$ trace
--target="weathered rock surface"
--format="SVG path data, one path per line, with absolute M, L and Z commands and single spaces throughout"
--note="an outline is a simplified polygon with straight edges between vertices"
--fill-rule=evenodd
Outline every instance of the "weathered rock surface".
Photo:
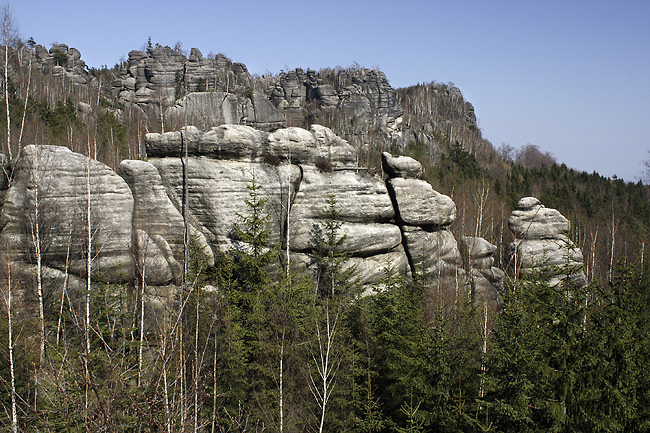
M 124 160 L 118 168 L 118 174 L 123 177 L 131 189 L 134 198 L 133 227 L 137 234 L 136 239 L 136 253 L 138 268 L 141 274 L 144 265 L 151 272 L 155 272 L 156 266 L 146 265 L 148 260 L 157 260 L 163 267 L 161 258 L 165 258 L 167 270 L 161 271 L 154 281 L 150 275 L 148 279 L 151 284 L 163 284 L 170 281 L 173 277 L 178 276 L 181 269 L 175 257 L 182 257 L 184 244 L 184 220 L 179 210 L 175 207 L 167 194 L 158 170 L 149 162 L 132 160 Z M 190 232 L 208 263 L 212 263 L 214 259 L 212 251 L 209 247 L 204 235 L 190 224 Z
M 382 152 L 382 167 L 385 173 L 391 178 L 396 177 L 417 179 L 421 177 L 422 173 L 422 165 L 416 160 L 410 157 L 398 155 L 394 156 L 387 152 Z
M 159 285 L 170 282 L 174 276 L 178 274 L 181 269 L 179 264 L 174 259 L 171 250 L 163 237 L 158 234 L 158 242 L 151 238 L 147 232 L 136 228 L 134 237 L 136 253 L 136 264 L 139 276 L 144 281 L 148 284 Z M 173 262 L 177 267 L 170 264 L 171 259 Z
M 402 275 L 409 276 L 411 272 L 407 257 L 402 245 L 398 245 L 393 251 L 364 258 L 360 257 L 353 257 L 344 262 L 343 267 L 343 271 L 352 267 L 355 275 L 363 285 L 372 285 L 381 283 L 391 271 L 396 275 Z
M 408 226 L 403 226 L 402 231 L 405 247 L 410 257 L 412 265 L 415 271 L 425 275 L 446 277 L 451 276 L 456 277 L 460 272 L 459 284 L 462 284 L 462 278 L 464 274 L 462 267 L 462 258 L 458 248 L 457 242 L 454 236 L 450 231 L 445 229 L 437 230 L 428 230 L 420 227 Z
M 430 184 L 424 180 L 399 178 L 391 178 L 386 182 L 395 200 L 397 208 L 396 211 L 398 217 L 405 225 L 422 226 L 432 225 L 439 226 L 446 226 L 452 223 L 456 217 L 456 207 L 454 202 L 448 196 L 441 194 L 434 190 Z
M 190 93 L 177 100 L 175 104 L 165 110 L 165 118 L 168 123 L 176 124 L 189 123 L 206 127 L 224 124 L 241 124 L 254 126 L 260 128 L 270 129 L 285 124 L 285 119 L 272 104 L 265 95 L 254 91 L 250 97 L 238 95 L 221 91 L 216 92 L 198 92 Z
M 342 265 L 342 272 L 352 268 L 354 276 L 358 279 L 360 284 L 372 286 L 379 284 L 386 278 L 388 272 L 392 272 L 398 275 L 403 275 L 410 276 L 411 272 L 407 256 L 402 245 L 398 245 L 394 250 L 386 253 L 373 255 L 368 257 L 352 257 L 344 261 Z M 304 272 L 314 279 L 316 278 L 316 272 L 315 259 L 311 254 L 295 252 L 291 254 L 292 268 L 296 271 Z
M 302 166 L 303 176 L 292 210 L 292 221 L 300 220 L 305 218 L 320 219 L 325 218 L 328 208 L 327 201 L 330 196 L 336 200 L 336 208 L 339 212 L 338 217 L 341 221 L 364 223 L 379 223 L 391 221 L 395 214 L 388 192 L 383 182 L 379 179 L 364 173 L 358 173 L 354 171 L 346 171 L 322 172 L 314 166 Z
M 130 51 L 126 67 L 123 72 L 113 83 L 113 93 L 123 106 L 133 103 L 137 104 L 153 117 L 159 116 L 161 104 L 164 108 L 175 107 L 168 114 L 172 121 L 175 115 L 184 118 L 186 113 L 192 121 L 198 121 L 204 114 L 212 120 L 237 123 L 248 120 L 252 123 L 275 123 L 265 115 L 270 112 L 271 117 L 278 117 L 277 110 L 270 104 L 265 103 L 266 97 L 261 95 L 247 100 L 243 96 L 248 88 L 252 90 L 251 77 L 244 64 L 232 62 L 223 55 L 218 55 L 213 59 L 204 58 L 198 49 L 193 48 L 189 59 L 182 54 L 168 47 L 156 46 L 145 51 Z M 195 92 L 209 92 L 204 94 L 189 96 Z M 215 123 L 208 122 L 203 126 L 215 126 Z M 188 99 L 182 100 L 186 95 Z M 179 103 L 175 106 L 177 99 Z
M 494 255 L 496 251 L 496 247 L 483 238 L 463 236 L 459 240 L 458 244 L 466 266 L 468 271 L 475 300 L 481 304 L 485 304 L 492 310 L 498 309 L 501 302 L 501 293 L 503 290 L 503 282 L 505 275 L 502 270 L 494 266 Z
M 570 276 L 577 284 L 582 285 L 586 284 L 586 279 L 582 269 L 583 256 L 580 250 L 568 237 L 569 224 L 567 219 L 556 210 L 547 208 L 534 197 L 525 197 L 518 202 L 517 209 L 512 212 L 509 221 L 509 226 L 515 236 L 515 240 L 510 245 L 516 270 L 527 273 L 537 269 L 545 268 L 555 275 L 551 282 L 555 284 L 559 283 L 564 276 Z
M 341 246 L 340 251 L 358 256 L 369 256 L 388 252 L 401 244 L 401 233 L 399 227 L 393 224 L 361 223 L 342 222 L 338 233 L 340 237 L 345 236 L 345 240 Z M 301 219 L 292 224 L 290 243 L 291 250 L 305 252 L 313 250 L 317 247 L 316 233 L 324 234 L 323 220 L 311 219 Z
M 511 230 L 518 239 L 551 239 L 564 240 L 569 229 L 569 222 L 559 211 L 544 207 L 535 197 L 525 197 L 520 200 L 517 205 L 517 209 L 512 212 L 509 221 L 509 226 Z
M 30 145 L 25 147 L 14 169 L 14 180 L 8 191 L 0 216 L 0 243 L 10 246 L 17 256 L 29 262 L 33 251 L 31 233 L 37 210 L 45 264 L 61 270 L 65 268 L 68 244 L 72 244 L 69 268 L 72 273 L 83 276 L 87 265 L 82 251 L 87 247 L 87 229 L 88 186 L 90 190 L 90 209 L 93 255 L 93 273 L 107 278 L 115 282 L 132 280 L 134 272 L 131 250 L 133 198 L 127 183 L 107 166 L 63 147 Z
M 204 133 L 195 127 L 187 127 L 179 131 L 163 133 L 150 133 L 146 135 L 145 142 L 148 157 L 180 157 L 182 146 L 187 146 L 188 155 L 209 157 L 216 159 L 256 162 L 269 161 L 279 164 L 283 162 L 292 161 L 304 164 L 312 164 L 322 159 L 328 160 L 334 167 L 355 165 L 356 155 L 354 148 L 327 128 L 319 125 L 312 125 L 309 131 L 304 129 L 295 127 L 278 130 L 270 134 L 244 125 L 220 125 Z
M 236 161 L 216 160 L 192 157 L 188 161 L 188 177 L 187 184 L 189 200 L 189 217 L 193 226 L 203 233 L 209 245 L 213 248 L 223 249 L 229 244 L 234 235 L 233 231 L 236 223 L 240 223 L 242 216 L 246 216 L 249 211 L 245 203 L 249 198 L 249 186 L 255 181 L 260 196 L 267 200 L 266 210 L 272 214 L 267 227 L 270 231 L 272 242 L 279 244 L 285 220 L 285 213 L 283 207 L 287 200 L 287 194 L 294 194 L 295 184 L 300 180 L 300 169 L 293 165 L 272 166 L 262 163 L 251 163 Z M 168 194 L 177 209 L 181 209 L 181 200 L 183 193 L 183 167 L 180 158 L 156 158 L 149 161 L 156 167 L 162 178 L 163 184 L 168 185 Z
M 311 69 L 306 71 L 298 69 L 281 73 L 278 82 L 272 91 L 270 97 L 276 107 L 289 118 L 293 115 L 302 116 L 305 111 L 306 103 L 311 102 L 324 109 L 336 108 L 344 112 L 358 124 L 369 124 L 376 121 L 382 131 L 391 136 L 398 136 L 401 124 L 402 109 L 398 104 L 396 91 L 390 86 L 383 72 L 373 69 L 343 70 L 336 72 L 335 80 L 337 84 L 337 89 L 317 77 L 317 73 Z
M 55 44 L 54 43 L 49 50 L 41 45 L 36 45 L 33 52 L 32 63 L 33 68 L 45 74 L 50 74 L 65 81 L 75 87 L 82 85 L 97 84 L 97 79 L 88 73 L 86 64 L 81 58 L 81 54 L 78 49 L 69 47 L 65 44 Z M 32 55 L 32 51 L 24 48 L 21 56 L 26 64 L 29 64 L 29 59 Z

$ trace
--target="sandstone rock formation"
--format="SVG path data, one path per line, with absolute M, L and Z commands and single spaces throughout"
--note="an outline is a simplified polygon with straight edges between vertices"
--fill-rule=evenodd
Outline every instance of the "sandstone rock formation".
M 413 272 L 426 276 L 431 286 L 447 301 L 453 299 L 459 288 L 465 285 L 465 273 L 457 242 L 453 234 L 447 228 L 456 218 L 456 206 L 449 197 L 436 192 L 428 182 L 415 178 L 421 176 L 422 168 L 418 162 L 406 157 L 395 157 L 385 152 L 382 156 L 382 164 L 390 179 L 386 181 L 395 209 L 397 222 L 401 228 L 404 246 Z
M 292 268 L 312 273 L 319 235 L 333 217 L 340 225 L 337 235 L 344 239 L 339 249 L 348 255 L 343 268 L 353 267 L 361 283 L 371 286 L 382 281 L 388 269 L 403 275 L 418 273 L 427 277 L 430 287 L 454 297 L 471 275 L 476 296 L 497 305 L 501 274 L 492 266 L 491 255 L 494 251 L 481 240 L 465 241 L 468 259 L 464 262 L 456 240 L 449 228 L 456 215 L 455 203 L 422 180 L 420 163 L 410 158 L 384 154 L 386 172 L 392 176 L 386 181 L 357 167 L 356 153 L 350 145 L 327 128 L 315 124 L 308 130 L 293 127 L 267 132 L 243 125 L 223 125 L 203 131 L 191 126 L 175 132 L 147 134 L 145 144 L 149 161 L 124 160 L 115 174 L 108 167 L 65 148 L 50 146 L 27 146 L 15 166 L 0 217 L 0 241 L 12 246 L 14 259 L 24 262 L 23 271 L 29 274 L 34 258 L 31 233 L 39 195 L 39 219 L 48 248 L 43 260 L 51 274 L 67 270 L 81 277 L 85 274 L 84 237 L 88 184 L 90 189 L 94 257 L 93 272 L 96 277 L 113 282 L 130 282 L 144 278 L 149 286 L 171 285 L 180 277 L 186 222 L 196 252 L 209 264 L 217 252 L 246 247 L 237 236 L 235 227 L 250 210 L 246 204 L 252 190 L 264 199 L 271 246 L 276 246 L 284 264 L 290 259 Z M 148 296 L 153 299 L 166 290 L 152 288 Z M 68 245 L 75 253 L 67 257 Z
M 578 285 L 586 285 L 586 279 L 582 269 L 583 258 L 581 250 L 568 238 L 569 222 L 558 210 L 546 208 L 536 197 L 524 197 L 517 203 L 517 209 L 512 212 L 509 219 L 509 226 L 516 238 L 510 245 L 515 271 L 527 273 L 539 268 L 547 268 L 554 276 L 551 281 L 553 285 L 559 283 L 564 277 L 568 276 Z
M 39 222 L 44 264 L 62 271 L 67 265 L 72 273 L 83 275 L 87 269 L 83 252 L 87 247 L 88 192 L 90 195 L 90 222 L 92 234 L 93 274 L 114 281 L 129 281 L 133 279 L 134 271 L 132 256 L 132 226 L 133 196 L 126 182 L 107 166 L 63 147 L 30 145 L 25 147 L 13 170 L 13 179 L 0 214 L 0 245 L 7 245 L 15 255 L 29 262 L 33 260 L 33 230 Z M 71 243 L 75 246 L 69 256 L 68 247 Z
M 244 64 L 234 63 L 221 54 L 213 58 L 205 58 L 197 48 L 192 48 L 189 58 L 170 47 L 156 46 L 143 51 L 131 51 L 125 68 L 112 85 L 112 92 L 119 105 L 124 108 L 135 104 L 151 117 L 158 119 L 162 116 L 167 123 L 180 124 L 189 122 L 206 128 L 226 123 L 251 125 L 268 129 L 284 124 L 285 119 L 271 103 L 266 95 L 253 90 L 252 78 Z
M 464 262 L 468 271 L 474 298 L 478 303 L 487 305 L 490 309 L 495 310 L 500 309 L 501 291 L 505 274 L 501 269 L 494 266 L 494 255 L 496 251 L 496 247 L 484 239 L 479 237 L 472 237 L 464 236 L 459 239 L 459 246 L 460 250 L 463 255 Z
M 398 104 L 396 92 L 390 85 L 382 72 L 374 69 L 342 70 L 331 73 L 331 77 L 335 80 L 336 86 L 317 77 L 316 71 L 298 68 L 293 71 L 289 71 L 281 73 L 277 84 L 270 94 L 270 98 L 275 106 L 289 119 L 293 117 L 299 119 L 304 118 L 307 102 L 314 102 L 319 108 L 328 109 L 336 108 L 346 114 L 349 119 L 354 119 L 357 124 L 364 124 L 368 125 L 373 122 L 379 124 L 380 129 L 389 136 L 397 137 L 400 135 L 403 110 Z

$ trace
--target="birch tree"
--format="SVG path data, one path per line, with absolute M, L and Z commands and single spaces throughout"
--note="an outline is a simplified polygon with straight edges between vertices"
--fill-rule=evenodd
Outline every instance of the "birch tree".
M 8 337 L 7 346 L 9 357 L 10 378 L 11 396 L 11 429 L 12 433 L 18 433 L 17 399 L 15 373 L 14 354 L 13 319 L 13 287 L 14 283 L 12 279 L 11 264 L 11 260 L 9 256 L 9 246 L 8 241 L 5 247 L 6 277 L 6 283 L 5 300 L 7 312 L 8 326 Z
M 5 3 L 0 10 L 0 30 L 2 33 L 3 42 L 5 54 L 4 65 L 4 86 L 5 94 L 6 116 L 7 148 L 7 152 L 11 161 L 13 158 L 11 146 L 11 127 L 10 114 L 9 91 L 9 79 L 8 75 L 9 61 L 9 50 L 11 46 L 13 46 L 17 38 L 17 31 L 9 4 Z
M 341 314 L 341 304 L 331 308 L 330 300 L 327 298 L 322 306 L 323 319 L 316 317 L 314 325 L 316 336 L 316 349 L 312 354 L 313 368 L 310 374 L 310 389 L 315 399 L 319 409 L 319 414 L 317 430 L 322 433 L 324 428 L 326 415 L 329 408 L 330 399 L 336 383 L 336 375 L 340 362 L 340 355 L 336 340 L 339 332 L 339 321 Z
M 42 247 L 41 224 L 41 182 L 42 174 L 39 166 L 40 152 L 38 145 L 35 149 L 30 175 L 34 193 L 34 210 L 30 226 L 32 242 L 36 260 L 36 273 L 37 285 L 38 305 L 40 340 L 40 366 L 45 365 L 45 343 L 46 341 L 43 293 L 42 270 L 42 264 L 43 256 Z

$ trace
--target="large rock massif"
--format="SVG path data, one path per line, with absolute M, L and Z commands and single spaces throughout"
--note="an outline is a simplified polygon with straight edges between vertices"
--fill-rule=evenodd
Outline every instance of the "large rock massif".
M 495 248 L 482 238 L 456 238 L 449 229 L 456 217 L 456 206 L 448 196 L 438 193 L 421 177 L 422 167 L 412 158 L 383 153 L 383 167 L 388 177 L 386 181 L 357 167 L 355 148 L 323 126 L 313 125 L 310 130 L 286 127 L 270 133 L 242 125 L 223 125 L 203 132 L 194 127 L 162 134 L 147 134 L 146 142 L 149 161 L 123 160 L 116 173 L 105 165 L 64 148 L 52 146 L 25 146 L 12 171 L 12 180 L 2 182 L 3 200 L 0 215 L 0 241 L 12 259 L 23 264 L 23 274 L 34 273 L 38 242 L 43 268 L 53 278 L 68 272 L 82 278 L 86 273 L 89 226 L 93 276 L 104 281 L 129 283 L 144 277 L 151 286 L 174 284 L 181 272 L 185 220 L 197 252 L 210 264 L 217 252 L 246 247 L 237 237 L 235 228 L 250 211 L 246 204 L 253 186 L 266 203 L 271 244 L 279 247 L 282 262 L 290 261 L 293 268 L 311 273 L 318 235 L 332 215 L 328 206 L 334 206 L 340 236 L 346 236 L 340 249 L 349 255 L 344 267 L 354 267 L 362 284 L 377 288 L 389 268 L 401 274 L 423 274 L 430 287 L 449 297 L 457 296 L 461 287 L 470 284 L 476 298 L 498 308 L 503 272 L 492 265 Z M 545 263 L 577 265 L 582 261 L 578 250 L 566 249 L 568 221 L 555 210 L 544 208 L 535 198 L 524 198 L 510 219 L 510 226 L 517 238 L 515 243 L 519 267 L 527 269 Z
M 377 127 L 389 136 L 399 137 L 403 110 L 397 100 L 397 95 L 382 72 L 374 69 L 344 70 L 332 75 L 339 85 L 335 86 L 324 81 L 315 71 L 298 69 L 281 73 L 267 84 L 253 78 L 243 63 L 234 63 L 221 54 L 206 59 L 197 48 L 193 48 L 189 57 L 168 47 L 156 46 L 143 51 L 131 51 L 123 71 L 112 83 L 112 94 L 123 109 L 136 107 L 151 117 L 164 120 L 169 124 L 193 124 L 205 128 L 221 124 L 240 124 L 268 130 L 289 124 L 303 124 L 311 109 L 337 110 L 366 129 Z

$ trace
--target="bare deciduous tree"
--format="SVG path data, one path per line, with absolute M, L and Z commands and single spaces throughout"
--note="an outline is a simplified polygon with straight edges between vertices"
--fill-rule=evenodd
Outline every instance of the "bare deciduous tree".
M 10 159 L 13 159 L 11 144 L 10 107 L 9 104 L 9 79 L 8 75 L 9 59 L 9 48 L 14 45 L 17 39 L 17 31 L 11 10 L 10 5 L 6 2 L 0 10 L 0 31 L 2 35 L 5 54 L 4 71 L 4 79 L 5 101 L 6 109 L 7 151 Z

